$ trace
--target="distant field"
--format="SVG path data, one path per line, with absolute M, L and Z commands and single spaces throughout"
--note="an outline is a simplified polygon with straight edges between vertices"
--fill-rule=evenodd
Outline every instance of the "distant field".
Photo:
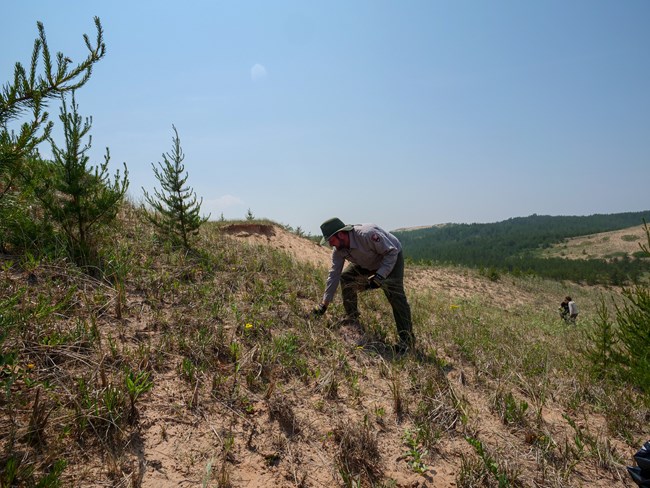
M 640 257 L 640 250 L 639 244 L 647 243 L 645 232 L 643 225 L 625 229 L 577 237 L 569 239 L 563 243 L 541 251 L 541 256 L 549 258 L 554 257 L 562 257 L 572 259 L 605 259 L 610 260 L 614 258 L 629 257 Z

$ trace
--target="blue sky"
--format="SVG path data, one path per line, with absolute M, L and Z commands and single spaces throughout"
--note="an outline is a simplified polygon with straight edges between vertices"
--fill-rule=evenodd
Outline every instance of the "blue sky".
M 650 152 L 650 3 L 646 0 L 341 1 L 317 2 L 293 1 L 73 1 L 28 0 L 6 4 L 0 23 L 0 83 L 11 80 L 15 61 L 28 65 L 38 20 L 44 23 L 50 49 L 78 60 L 84 56 L 83 33 L 94 39 L 93 16 L 101 17 L 107 51 L 88 84 L 76 94 L 81 114 L 93 116 L 93 162 L 100 163 L 108 146 L 113 169 L 128 164 L 132 200 L 142 201 L 142 189 L 160 188 L 150 166 L 172 149 L 173 123 L 179 132 L 190 184 L 204 200 L 202 210 L 213 218 L 242 219 L 248 212 L 317 234 L 320 222 L 336 215 L 347 223 L 374 222 L 388 229 L 442 223 L 493 222 L 529 214 L 581 215 L 649 210 Z M 57 103 L 50 105 L 51 118 L 57 121 Z

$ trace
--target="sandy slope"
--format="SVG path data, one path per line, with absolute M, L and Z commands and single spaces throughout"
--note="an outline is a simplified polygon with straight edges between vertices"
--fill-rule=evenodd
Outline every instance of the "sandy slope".
M 570 259 L 586 259 L 590 258 L 605 259 L 626 255 L 630 257 L 635 253 L 640 251 L 640 244 L 648 243 L 643 225 L 614 231 L 577 237 L 569 239 L 564 244 L 559 244 L 542 252 L 543 257 L 564 257 Z
M 349 353 L 354 360 L 366 365 L 360 385 L 364 391 L 357 408 L 350 408 L 356 401 L 345 394 L 339 401 L 327 404 L 324 411 L 315 411 L 312 406 L 320 401 L 313 391 L 299 386 L 288 395 L 301 425 L 307 425 L 293 448 L 300 451 L 290 453 L 289 459 L 294 462 L 292 479 L 271 467 L 260 467 L 259 461 L 250 456 L 238 466 L 236 486 L 301 486 L 298 479 L 304 474 L 308 486 L 331 486 L 336 475 L 325 460 L 332 453 L 327 441 L 332 416 L 345 418 L 349 424 L 360 420 L 356 411 L 371 411 L 380 407 L 387 412 L 393 411 L 390 383 L 382 377 L 381 370 L 391 366 L 379 364 L 376 359 L 356 353 L 353 348 Z M 492 281 L 473 271 L 462 268 L 446 267 L 429 268 L 407 267 L 406 285 L 407 290 L 446 296 L 451 304 L 477 298 L 516 312 L 523 307 L 544 307 L 550 315 L 556 313 L 558 299 L 565 290 L 558 284 L 558 295 L 540 295 L 540 290 L 514 286 L 509 280 Z M 455 487 L 463 456 L 472 456 L 473 452 L 461 435 L 448 435 L 441 440 L 434 464 L 424 477 L 405 469 L 402 434 L 404 426 L 393 420 L 385 424 L 380 435 L 380 446 L 386 466 L 385 476 L 396 480 L 398 487 Z M 504 427 L 491 408 L 491 393 L 480 378 L 472 377 L 471 368 L 456 362 L 456 367 L 447 374 L 452 393 L 466 400 L 472 419 L 472 426 L 484 441 L 503 450 L 522 453 L 518 463 L 534 473 L 536 464 L 530 447 L 521 432 Z M 297 259 L 321 266 L 325 275 L 331 251 L 303 238 L 287 232 L 279 227 L 238 224 L 223 229 L 226 233 L 245 242 L 269 245 L 288 252 Z M 565 486 L 617 487 L 632 486 L 623 474 L 613 478 L 611 473 L 578 471 L 579 480 L 574 479 Z M 549 400 L 542 413 L 544 423 L 556 439 L 571 438 L 573 432 L 563 417 L 564 409 Z M 604 419 L 595 414 L 581 421 L 580 427 L 588 425 L 591 432 L 604 432 Z M 266 442 L 278 433 L 271 421 L 257 428 L 267 429 Z M 630 448 L 614 440 L 611 447 L 624 454 Z M 580 295 L 580 286 L 571 285 L 574 294 Z M 530 478 L 523 486 L 538 486 Z M 333 332 L 345 336 L 346 332 L 343 328 Z M 273 451 L 273 446 L 265 445 L 262 450 Z M 206 437 L 215 437 L 204 427 Z M 154 483 L 146 486 L 159 486 Z
M 331 251 L 325 247 L 319 245 L 305 238 L 289 232 L 277 226 L 266 224 L 234 224 L 221 227 L 221 231 L 226 234 L 252 244 L 266 244 L 287 252 L 294 256 L 298 260 L 320 266 L 327 267 L 329 264 Z
M 476 457 L 474 451 L 455 426 L 442 433 L 425 474 L 416 474 L 406 463 L 404 434 L 409 425 L 396 414 L 394 388 L 399 380 L 405 389 L 411 375 L 422 378 L 439 368 L 423 360 L 409 362 L 409 371 L 399 367 L 386 355 L 368 353 L 354 343 L 356 331 L 340 327 L 324 327 L 322 322 L 312 323 L 323 334 L 332 334 L 342 345 L 342 355 L 357 378 L 357 390 L 341 383 L 335 396 L 329 399 L 321 389 L 333 372 L 324 363 L 319 377 L 305 381 L 295 378 L 265 392 L 246 391 L 250 403 L 247 409 L 232 405 L 226 392 L 237 386 L 231 383 L 220 384 L 220 379 L 233 382 L 232 364 L 215 365 L 217 370 L 203 372 L 194 385 L 180 377 L 178 367 L 184 356 L 169 353 L 162 359 L 171 366 L 157 374 L 154 387 L 140 404 L 138 426 L 125 449 L 98 463 L 90 454 L 86 461 L 71 466 L 78 481 L 74 486 L 141 486 L 147 488 L 211 486 L 254 487 L 334 487 L 340 478 L 333 461 L 337 448 L 331 432 L 363 425 L 368 416 L 378 442 L 384 478 L 396 481 L 392 486 L 407 488 L 427 487 L 454 488 L 464 458 Z M 517 454 L 516 467 L 532 474 L 522 486 L 621 487 L 632 486 L 625 477 L 602 469 L 595 472 L 579 467 L 567 485 L 546 481 L 524 432 L 503 425 L 490 406 L 494 392 L 488 379 L 475 377 L 474 367 L 449 357 L 438 347 L 436 354 L 451 365 L 440 384 L 449 386 L 440 395 L 442 413 L 445 400 L 455 404 L 460 398 L 470 420 L 466 428 L 499 451 Z M 408 293 L 435 294 L 453 306 L 466 300 L 490 301 L 518 315 L 520 307 L 545 307 L 555 316 L 560 296 L 539 294 L 539 289 L 513 286 L 509 279 L 494 282 L 469 269 L 448 267 L 422 268 L 407 266 L 406 285 Z M 322 269 L 326 275 L 331 251 L 274 225 L 236 224 L 222 227 L 221 232 L 250 245 L 271 246 Z M 145 297 L 133 290 L 128 295 L 128 307 L 133 313 L 116 328 L 114 323 L 99 324 L 104 334 L 119 334 L 122 348 L 141 348 L 143 343 L 158 344 L 161 318 L 174 320 L 174 307 L 152 310 Z M 544 425 L 556 440 L 571 439 L 573 432 L 562 416 L 565 411 L 550 398 L 542 411 Z M 582 425 L 589 424 L 590 432 L 600 435 L 605 430 L 603 418 L 592 414 L 577 421 Z M 255 362 L 253 349 L 239 360 L 242 371 Z M 610 447 L 625 455 L 631 454 L 628 447 L 615 440 Z M 425 337 L 417 338 L 424 349 L 437 349 L 431 339 Z M 230 434 L 235 438 L 230 452 L 223 452 Z M 557 295 L 566 292 L 558 284 Z M 402 392 L 407 403 L 409 391 Z M 91 485 L 93 479 L 102 481 Z

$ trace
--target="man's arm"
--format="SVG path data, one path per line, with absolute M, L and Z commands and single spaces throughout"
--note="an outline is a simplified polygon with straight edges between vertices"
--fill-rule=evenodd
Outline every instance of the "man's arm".
M 370 235 L 370 239 L 369 241 L 377 254 L 382 256 L 382 260 L 379 268 L 376 273 L 385 278 L 391 273 L 397 261 L 398 256 L 401 251 L 401 246 L 397 238 L 391 235 L 382 229 L 376 229 L 376 231 Z
M 336 290 L 338 286 L 344 262 L 342 255 L 335 250 L 332 251 L 332 260 L 328 276 L 325 292 L 319 305 L 312 310 L 311 314 L 315 316 L 320 316 L 324 315 L 329 305 L 332 301 Z
M 340 252 L 335 249 L 332 253 L 332 260 L 328 276 L 325 292 L 321 303 L 328 305 L 332 302 L 337 288 L 338 287 L 345 260 L 341 252 Z

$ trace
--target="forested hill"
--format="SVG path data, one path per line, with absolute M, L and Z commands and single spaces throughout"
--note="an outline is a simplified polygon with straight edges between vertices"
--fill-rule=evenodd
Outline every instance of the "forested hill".
M 630 280 L 635 281 L 645 272 L 650 272 L 650 263 L 646 260 L 624 258 L 608 263 L 602 260 L 571 261 L 560 258 L 539 258 L 539 250 L 562 242 L 568 238 L 628 228 L 650 220 L 650 211 L 610 214 L 597 214 L 589 216 L 551 216 L 535 215 L 513 218 L 496 223 L 478 224 L 448 224 L 411 230 L 392 231 L 402 242 L 406 258 L 417 262 L 439 262 L 460 264 L 475 267 L 491 268 L 513 272 L 532 272 L 538 275 L 558 279 L 617 284 Z

